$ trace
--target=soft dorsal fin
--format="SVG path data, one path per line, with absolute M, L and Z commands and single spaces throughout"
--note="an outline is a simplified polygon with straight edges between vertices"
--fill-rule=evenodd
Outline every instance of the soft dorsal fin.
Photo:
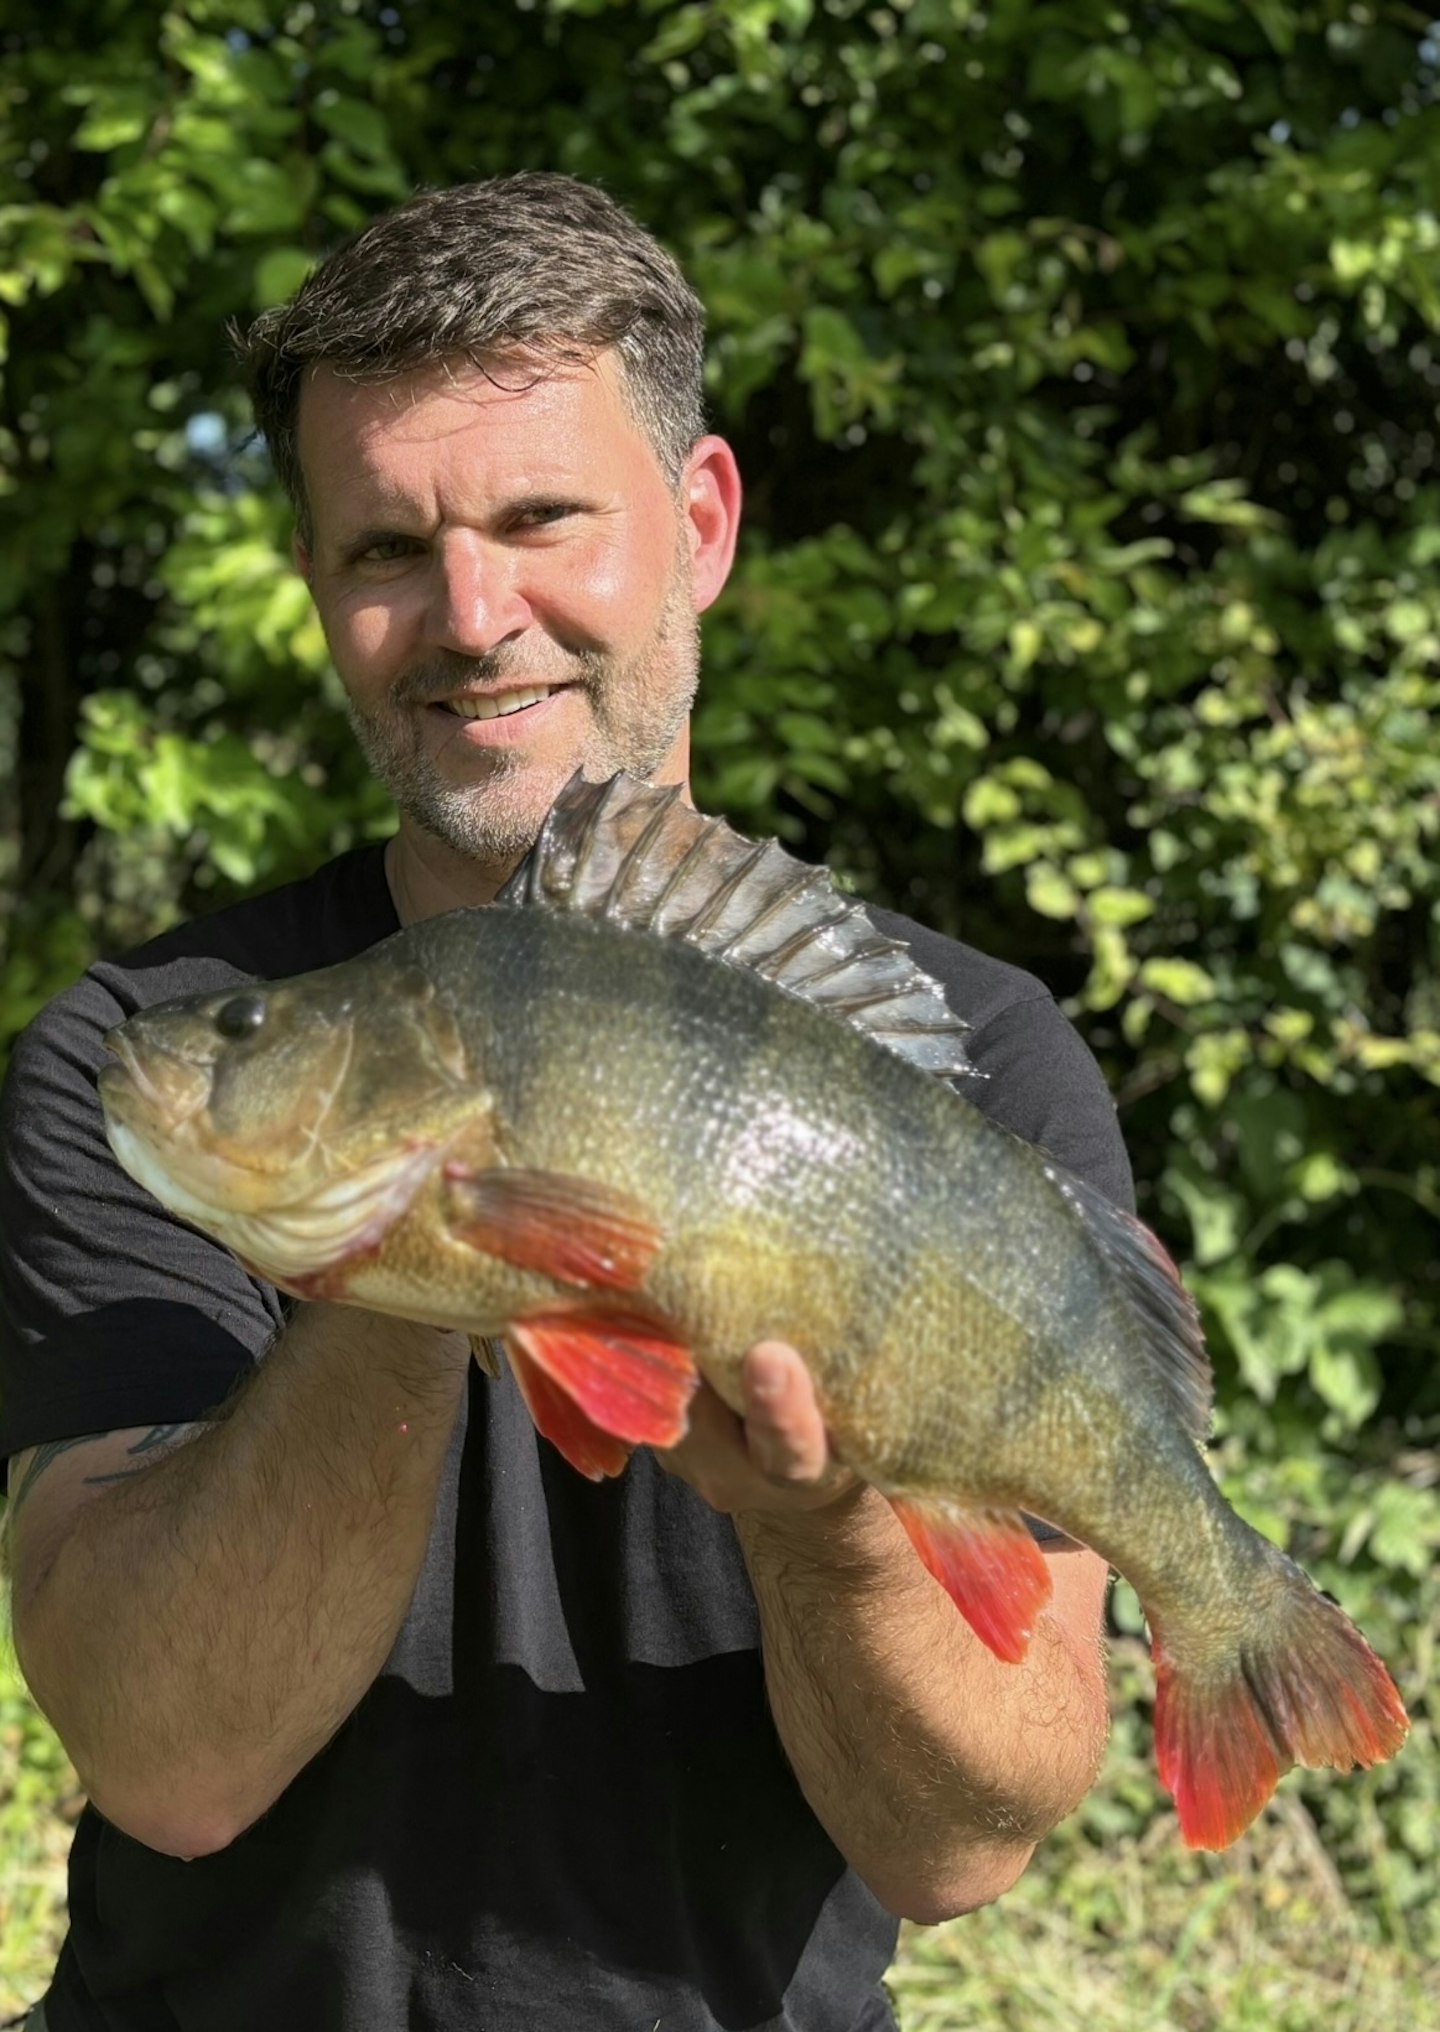
M 1204 1442 L 1209 1437 L 1213 1400 L 1213 1380 L 1197 1304 L 1184 1285 L 1178 1269 L 1159 1239 L 1136 1217 L 1115 1206 L 1096 1187 L 1051 1163 L 1045 1170 L 1106 1257 L 1144 1329 L 1144 1343 L 1155 1376 L 1180 1420 L 1197 1440 Z
M 922 1069 L 943 1076 L 976 1075 L 963 1043 L 970 1026 L 950 1010 L 940 985 L 915 964 L 906 945 L 879 933 L 863 907 L 839 893 L 828 870 L 799 862 L 772 840 L 756 843 L 738 834 L 721 818 L 703 816 L 684 803 L 678 786 L 657 789 L 621 774 L 600 785 L 575 775 L 553 804 L 535 846 L 498 895 L 497 903 L 576 912 L 663 937 L 679 938 L 731 965 L 751 971 L 845 1022 Z

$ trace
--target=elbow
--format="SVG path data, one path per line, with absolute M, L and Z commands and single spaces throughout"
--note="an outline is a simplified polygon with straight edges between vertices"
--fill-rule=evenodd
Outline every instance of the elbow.
M 929 1927 L 963 1916 L 998 1900 L 1019 1881 L 1035 1852 L 1035 1843 L 1019 1842 L 968 1848 L 941 1868 L 935 1868 L 923 1876 L 887 1877 L 866 1873 L 865 1881 L 880 1903 L 899 1918 Z
M 887 1856 L 876 1868 L 856 1867 L 878 1901 L 898 1917 L 922 1925 L 937 1925 L 997 1902 L 1017 1884 L 1043 1840 L 1074 1810 L 1093 1782 L 1094 1762 L 1078 1754 L 1074 1765 L 1038 1798 L 1032 1793 L 996 1803 L 997 1829 L 956 1822 L 927 1857 L 912 1849 L 902 1856 Z
M 1000 1899 L 1020 1880 L 1035 1853 L 1035 1844 L 1023 1843 L 987 1853 L 945 1884 L 937 1887 L 938 1895 L 929 1901 L 926 1911 L 912 1915 L 919 1924 L 935 1924 L 973 1912 Z
M 1073 1783 L 1058 1791 L 1049 1808 L 1037 1810 L 1032 1802 L 1014 1833 L 1004 1838 L 973 1840 L 960 1847 L 923 1878 L 891 1883 L 885 1888 L 867 1876 L 867 1884 L 893 1913 L 916 1924 L 933 1925 L 968 1914 L 1003 1897 L 1021 1878 L 1043 1839 L 1079 1805 L 1094 1779 L 1094 1768 L 1089 1766 L 1083 1778 L 1077 1768 Z
M 43 1673 L 27 1673 L 33 1698 L 54 1729 L 75 1768 L 80 1789 L 93 1809 L 118 1832 L 157 1852 L 185 1860 L 217 1852 L 228 1845 L 265 1810 L 266 1801 L 246 1811 L 224 1780 L 212 1785 L 188 1778 L 173 1767 L 142 1772 L 135 1750 L 120 1759 L 87 1738 L 89 1733 L 60 1697 L 51 1698 Z
M 282 1789 L 272 1772 L 244 1772 L 233 1754 L 228 1760 L 217 1750 L 182 1757 L 158 1730 L 129 1730 L 121 1742 L 96 1727 L 94 1709 L 72 1698 L 77 1675 L 70 1673 L 17 1623 L 14 1633 L 17 1654 L 36 1705 L 45 1714 L 75 1768 L 79 1786 L 91 1806 L 114 1829 L 150 1850 L 185 1861 L 220 1852 L 262 1817 Z
M 134 1788 L 113 1787 L 101 1778 L 89 1783 L 82 1772 L 81 1779 L 92 1807 L 117 1831 L 150 1850 L 186 1862 L 217 1853 L 229 1846 L 259 1815 L 237 1811 L 232 1801 L 185 1795 L 179 1788 L 156 1787 L 139 1793 Z

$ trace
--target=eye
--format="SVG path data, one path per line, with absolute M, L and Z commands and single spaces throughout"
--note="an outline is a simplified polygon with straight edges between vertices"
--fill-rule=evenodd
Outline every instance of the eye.
M 535 502 L 519 511 L 514 519 L 517 530 L 540 529 L 554 525 L 578 512 L 577 504 L 563 500 Z
M 262 995 L 253 992 L 239 994 L 226 1002 L 216 1013 L 215 1024 L 220 1034 L 229 1039 L 242 1039 L 258 1031 L 264 1024 L 266 1017 L 266 1004 Z
M 417 547 L 414 539 L 399 535 L 377 538 L 365 545 L 360 555 L 366 562 L 387 563 L 412 553 Z
M 341 554 L 344 565 L 350 569 L 381 568 L 402 561 L 422 551 L 425 545 L 419 538 L 401 532 L 375 529 L 361 532 L 344 545 Z

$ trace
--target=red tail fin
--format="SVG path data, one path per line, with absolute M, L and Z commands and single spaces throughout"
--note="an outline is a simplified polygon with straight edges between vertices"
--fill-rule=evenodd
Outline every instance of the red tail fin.
M 1191 1847 L 1220 1850 L 1235 1840 L 1258 1814 L 1283 1774 L 1295 1764 L 1348 1770 L 1385 1760 L 1401 1747 L 1409 1722 L 1389 1674 L 1342 1611 L 1315 1590 L 1295 1567 L 1276 1613 L 1273 1599 L 1252 1634 L 1225 1661 L 1189 1674 L 1173 1662 L 1157 1630 L 1156 1756 L 1161 1779 L 1174 1798 L 1184 1840 Z

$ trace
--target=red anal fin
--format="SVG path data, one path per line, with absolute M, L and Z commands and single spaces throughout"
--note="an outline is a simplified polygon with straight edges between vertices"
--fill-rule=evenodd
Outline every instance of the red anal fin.
M 476 1172 L 460 1164 L 445 1166 L 447 1225 L 456 1237 L 519 1268 L 533 1270 L 574 1285 L 621 1290 L 639 1289 L 663 1241 L 662 1233 L 642 1207 L 629 1196 L 583 1179 L 537 1170 L 494 1168 Z
M 944 1587 L 977 1635 L 997 1657 L 1017 1664 L 1026 1653 L 1037 1615 L 1051 1594 L 1051 1577 L 1045 1558 L 1017 1511 L 953 1508 L 893 1497 L 892 1506 L 928 1572 Z
M 628 1463 L 632 1447 L 596 1426 L 575 1401 L 532 1361 L 521 1346 L 511 1343 L 507 1349 L 513 1373 L 536 1428 L 579 1473 L 594 1481 L 619 1475 Z
M 691 1353 L 662 1323 L 618 1314 L 559 1312 L 516 1321 L 507 1329 L 507 1344 L 520 1349 L 601 1431 L 631 1445 L 674 1446 L 688 1426 L 688 1402 L 700 1379 Z

